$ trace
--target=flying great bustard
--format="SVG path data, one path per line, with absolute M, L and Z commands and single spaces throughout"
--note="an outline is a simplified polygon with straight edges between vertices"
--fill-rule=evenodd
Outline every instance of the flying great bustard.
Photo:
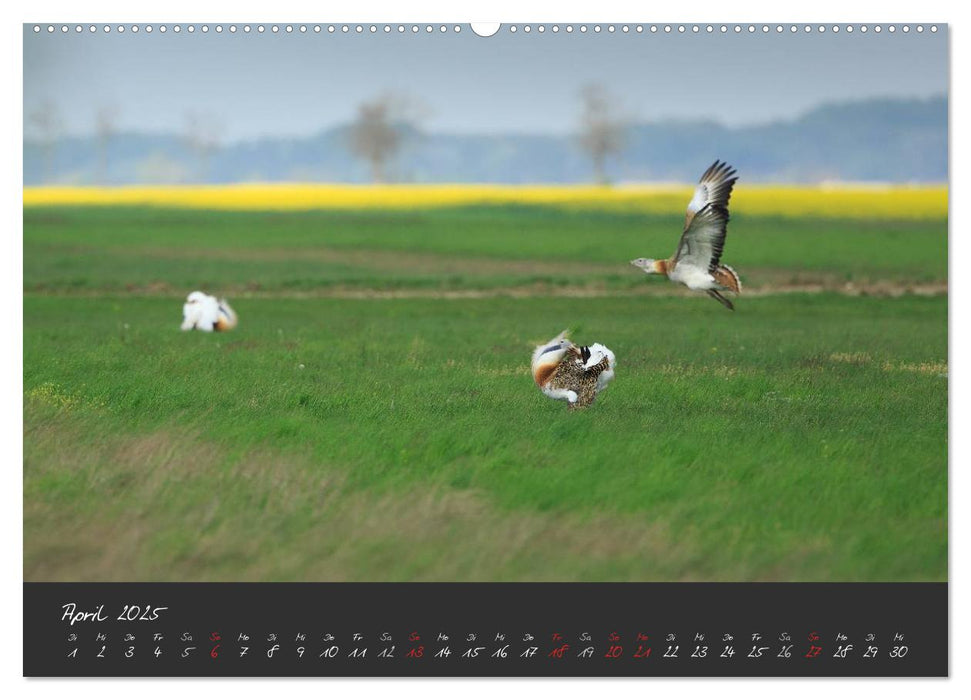
M 188 295 L 187 300 L 183 307 L 183 321 L 180 328 L 184 331 L 196 329 L 207 332 L 232 330 L 237 324 L 237 316 L 225 299 L 219 299 L 199 291 L 194 291 Z
M 544 394 L 555 400 L 566 400 L 570 409 L 583 408 L 593 403 L 597 394 L 604 390 L 614 376 L 616 361 L 612 351 L 598 343 L 588 346 L 575 346 L 566 336 L 566 330 L 556 337 L 536 347 L 533 353 L 531 367 L 534 380 Z
M 672 281 L 683 284 L 692 290 L 704 291 L 729 309 L 734 310 L 733 303 L 720 293 L 726 291 L 741 293 L 741 283 L 738 274 L 730 267 L 720 263 L 729 219 L 728 203 L 737 178 L 735 170 L 725 163 L 716 160 L 703 174 L 688 205 L 683 233 L 676 252 L 672 257 L 666 260 L 643 258 L 632 260 L 631 264 L 642 269 L 647 274 L 664 274 Z

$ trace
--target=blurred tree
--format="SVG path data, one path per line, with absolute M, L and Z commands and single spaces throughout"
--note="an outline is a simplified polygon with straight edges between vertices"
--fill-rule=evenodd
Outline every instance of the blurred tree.
M 113 106 L 103 106 L 97 111 L 95 129 L 98 154 L 97 181 L 101 184 L 107 184 L 108 180 L 110 142 L 117 132 L 116 125 L 117 108 Z
M 369 101 L 359 104 L 357 115 L 349 130 L 349 147 L 352 152 L 367 162 L 374 182 L 385 182 L 388 178 L 388 165 L 397 155 L 408 138 L 418 133 L 417 123 L 422 116 L 423 109 L 416 101 L 388 92 Z
M 606 163 L 608 157 L 621 151 L 626 143 L 628 127 L 625 120 L 615 115 L 617 100 L 600 85 L 592 84 L 584 87 L 581 91 L 582 109 L 579 136 L 580 147 L 590 156 L 593 165 L 595 181 L 600 184 L 607 184 Z
M 197 162 L 197 169 L 196 180 L 200 182 L 208 182 L 210 178 L 211 158 L 220 146 L 221 135 L 224 129 L 224 124 L 217 118 L 212 115 L 191 112 L 186 115 L 184 138 L 188 147 L 195 155 Z
M 62 122 L 59 109 L 55 103 L 49 100 L 45 100 L 28 115 L 27 121 L 32 133 L 32 137 L 39 142 L 43 156 L 43 183 L 50 183 L 55 179 L 54 164 L 57 143 L 62 127 Z

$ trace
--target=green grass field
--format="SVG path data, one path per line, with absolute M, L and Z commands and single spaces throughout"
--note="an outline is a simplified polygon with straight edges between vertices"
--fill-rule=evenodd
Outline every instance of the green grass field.
M 635 257 L 666 257 L 674 253 L 684 214 L 665 217 L 595 211 L 568 212 L 548 207 L 466 207 L 454 209 L 401 212 L 203 212 L 157 209 L 29 209 L 25 212 L 24 271 L 26 291 L 58 292 L 137 291 L 183 293 L 200 286 L 232 292 L 304 292 L 341 287 L 355 289 L 491 289 L 521 285 L 578 286 L 623 290 L 643 287 L 644 281 L 627 263 Z M 743 271 L 746 287 L 810 281 L 836 285 L 847 281 L 913 283 L 947 280 L 947 226 L 944 220 L 781 219 L 734 215 L 724 261 Z
M 732 314 L 706 298 L 623 293 L 665 288 L 624 264 L 631 257 L 672 252 L 681 218 L 651 219 L 620 213 L 568 213 L 549 208 L 476 208 L 407 213 L 217 213 L 136 209 L 27 209 L 24 218 L 24 563 L 26 580 L 947 580 L 947 296 L 846 296 L 832 292 L 743 296 Z M 946 222 L 749 219 L 734 217 L 725 257 L 755 287 L 798 281 L 833 285 L 880 280 L 898 285 L 946 281 Z M 567 326 L 578 342 L 604 341 L 618 354 L 617 379 L 590 410 L 574 413 L 540 395 L 528 373 L 530 349 Z M 195 287 L 231 294 L 241 325 L 230 334 L 179 333 L 181 298 Z M 421 289 L 429 298 L 354 299 L 316 295 L 315 291 Z M 503 295 L 503 290 L 535 286 L 599 288 L 603 296 Z M 435 298 L 436 290 L 495 290 L 488 298 Z

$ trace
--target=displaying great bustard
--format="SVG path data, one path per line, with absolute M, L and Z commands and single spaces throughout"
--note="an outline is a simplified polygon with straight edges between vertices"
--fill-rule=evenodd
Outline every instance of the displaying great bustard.
M 183 321 L 180 328 L 184 331 L 196 329 L 204 332 L 225 331 L 232 329 L 237 325 L 237 315 L 224 299 L 219 299 L 200 291 L 194 291 L 188 295 L 186 302 L 183 307 Z
M 683 233 L 676 252 L 671 258 L 664 260 L 641 258 L 631 261 L 632 265 L 640 268 L 647 274 L 664 274 L 672 281 L 683 284 L 692 290 L 704 291 L 729 309 L 734 310 L 733 303 L 720 293 L 726 290 L 738 294 L 741 290 L 740 278 L 732 268 L 720 262 L 725 240 L 729 216 L 728 205 L 734 184 L 737 180 L 736 171 L 724 162 L 716 161 L 702 176 L 688 205 Z
M 570 409 L 581 408 L 592 404 L 598 394 L 605 389 L 614 376 L 616 361 L 612 351 L 598 343 L 588 346 L 575 346 L 566 336 L 566 330 L 553 339 L 536 347 L 533 353 L 531 367 L 534 380 L 544 394 L 555 400 L 566 400 Z

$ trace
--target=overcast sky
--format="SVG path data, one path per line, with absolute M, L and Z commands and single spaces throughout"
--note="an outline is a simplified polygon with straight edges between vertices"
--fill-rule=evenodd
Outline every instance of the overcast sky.
M 188 112 L 202 113 L 224 125 L 225 141 L 282 135 L 307 135 L 351 119 L 359 102 L 387 90 L 413 95 L 426 106 L 423 126 L 429 131 L 566 133 L 574 129 L 578 116 L 578 93 L 582 85 L 598 81 L 619 96 L 624 112 L 640 122 L 668 117 L 713 119 L 732 126 L 792 117 L 823 102 L 879 96 L 924 97 L 948 93 L 947 28 L 937 32 L 825 33 L 716 34 L 642 33 L 545 33 L 502 30 L 490 38 L 477 37 L 463 24 L 461 33 L 354 34 L 301 33 L 179 33 L 74 33 L 34 34 L 30 25 L 24 28 L 24 115 L 46 102 L 55 104 L 65 131 L 75 134 L 92 133 L 99 108 L 110 107 L 121 130 L 181 132 Z

